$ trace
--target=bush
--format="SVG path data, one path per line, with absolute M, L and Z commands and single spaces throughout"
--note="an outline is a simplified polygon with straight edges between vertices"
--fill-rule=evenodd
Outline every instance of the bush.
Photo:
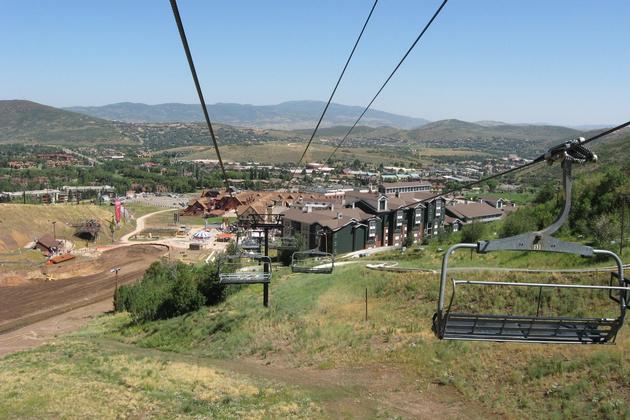
M 205 304 L 215 304 L 221 302 L 224 298 L 224 286 L 218 283 L 218 274 L 215 265 L 207 265 L 196 267 L 179 262 L 175 263 L 161 261 L 152 264 L 137 284 L 120 286 L 115 295 L 114 304 L 116 311 L 128 311 L 136 322 L 141 322 L 174 317 L 199 309 Z
M 498 235 L 502 238 L 513 236 L 528 232 L 535 231 L 537 228 L 537 222 L 535 218 L 528 209 L 519 209 L 519 210 L 508 215 L 503 222 Z
M 120 285 L 116 290 L 114 297 L 114 309 L 116 312 L 127 311 L 129 310 L 131 299 L 131 293 L 133 289 L 129 286 L 125 285 Z
M 201 266 L 197 268 L 198 287 L 200 292 L 204 296 L 206 305 L 214 305 L 219 303 L 225 299 L 226 295 L 226 289 L 225 285 L 219 283 L 218 269 L 216 263 Z
M 485 234 L 486 230 L 486 226 L 482 223 L 474 222 L 463 226 L 461 234 L 462 241 L 468 243 L 475 243 L 479 241 Z

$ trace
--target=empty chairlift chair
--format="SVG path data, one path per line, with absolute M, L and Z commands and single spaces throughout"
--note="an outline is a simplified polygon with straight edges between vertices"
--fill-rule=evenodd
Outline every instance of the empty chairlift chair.
M 218 266 L 219 270 L 219 283 L 226 284 L 266 284 L 270 283 L 272 276 L 271 260 L 270 257 L 257 254 L 249 254 L 243 253 L 241 254 L 231 255 L 220 258 Z
M 315 250 L 300 251 L 294 252 L 292 256 L 291 266 L 292 272 L 297 273 L 331 274 L 334 269 L 334 257 L 332 254 L 313 249 Z
M 298 243 L 295 237 L 279 237 L 274 240 L 270 245 L 270 247 L 274 247 L 280 251 L 289 251 L 298 249 Z
M 623 264 L 619 256 L 613 252 L 557 239 L 552 236 L 566 221 L 571 208 L 571 164 L 597 160 L 596 156 L 579 144 L 581 140 L 574 140 L 547 153 L 546 158 L 549 162 L 561 159 L 563 171 L 564 206 L 561 214 L 553 224 L 542 230 L 496 240 L 481 241 L 476 244 L 463 243 L 450 246 L 443 258 L 437 311 L 433 318 L 433 329 L 439 339 L 561 343 L 603 344 L 614 342 L 617 333 L 623 324 L 628 304 L 630 281 L 624 277 Z M 447 306 L 446 295 L 449 257 L 457 249 L 473 249 L 480 253 L 503 251 L 551 252 L 576 255 L 584 257 L 603 256 L 612 260 L 615 266 L 608 284 L 589 284 L 590 278 L 586 272 L 578 270 L 576 275 L 581 276 L 580 283 L 570 284 L 555 282 L 487 281 L 452 279 L 452 293 Z M 562 308 L 571 314 L 543 314 L 542 301 L 553 292 L 558 304 L 558 297 L 570 292 L 586 294 L 587 298 L 598 295 L 610 304 L 604 316 L 585 316 L 582 310 L 573 308 L 575 301 L 560 301 Z M 491 304 L 502 301 L 511 310 L 474 311 L 469 308 L 485 303 Z M 472 293 L 471 288 L 477 288 L 477 297 L 461 308 L 456 295 L 468 292 Z M 515 314 L 513 309 L 527 307 L 526 314 Z M 528 298 L 524 293 L 524 289 L 530 289 Z M 595 309 L 604 311 L 603 307 L 596 305 Z

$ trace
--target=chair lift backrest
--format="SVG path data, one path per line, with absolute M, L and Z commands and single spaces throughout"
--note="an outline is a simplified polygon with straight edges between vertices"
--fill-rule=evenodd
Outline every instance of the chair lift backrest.
M 318 249 L 312 249 L 314 250 L 297 251 L 292 254 L 291 266 L 293 272 L 302 272 L 323 273 L 330 274 L 334 269 L 334 261 L 335 263 L 334 255 L 329 253 L 323 252 Z M 305 267 L 301 265 L 301 262 L 310 261 L 316 258 L 324 258 L 330 261 L 330 266 L 319 268 L 309 266 Z

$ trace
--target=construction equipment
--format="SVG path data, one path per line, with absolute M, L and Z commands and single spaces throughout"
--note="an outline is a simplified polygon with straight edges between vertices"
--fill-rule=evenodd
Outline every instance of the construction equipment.
M 563 172 L 564 206 L 560 215 L 554 223 L 544 229 L 497 240 L 480 241 L 476 244 L 462 243 L 451 246 L 446 252 L 443 258 L 440 280 L 439 299 L 436 313 L 433 318 L 433 330 L 439 339 L 558 343 L 604 344 L 613 342 L 625 319 L 630 288 L 630 279 L 624 278 L 623 264 L 619 256 L 613 252 L 584 245 L 560 240 L 552 236 L 567 220 L 571 207 L 571 174 L 572 164 L 596 161 L 597 157 L 582 145 L 583 139 L 577 139 L 551 149 L 544 155 L 547 162 L 561 161 Z M 590 278 L 582 271 L 583 282 L 578 284 L 501 281 L 484 281 L 452 279 L 452 294 L 447 307 L 445 299 L 447 285 L 449 257 L 458 249 L 471 249 L 481 254 L 499 251 L 549 252 L 578 255 L 583 257 L 604 256 L 613 260 L 616 268 L 611 275 L 609 284 L 589 284 Z M 484 288 L 486 300 L 493 300 L 487 296 L 490 289 L 494 287 L 504 289 L 501 298 L 505 299 L 506 288 L 512 290 L 533 289 L 535 297 L 530 301 L 531 313 L 516 314 L 511 310 L 489 311 L 456 310 L 456 295 L 463 287 Z M 544 315 L 542 309 L 543 293 L 548 290 L 557 293 L 569 290 L 589 294 L 603 293 L 608 295 L 616 316 L 586 316 L 580 310 L 569 315 Z M 508 294 L 507 306 L 514 309 L 515 305 Z M 532 302 L 536 302 L 535 314 L 533 309 Z

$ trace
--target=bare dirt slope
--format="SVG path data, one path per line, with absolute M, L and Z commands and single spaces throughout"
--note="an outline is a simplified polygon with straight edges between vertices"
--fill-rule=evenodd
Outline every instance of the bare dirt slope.
M 118 277 L 119 284 L 134 281 L 141 277 L 148 266 L 165 253 L 166 247 L 151 245 L 136 245 L 118 248 L 104 252 L 100 257 L 85 263 L 94 265 L 89 268 L 97 273 L 60 280 L 37 284 L 26 284 L 18 286 L 2 288 L 0 295 L 0 333 L 15 329 L 20 327 L 67 311 L 112 297 L 116 282 L 114 274 L 110 272 L 111 267 L 121 267 Z

